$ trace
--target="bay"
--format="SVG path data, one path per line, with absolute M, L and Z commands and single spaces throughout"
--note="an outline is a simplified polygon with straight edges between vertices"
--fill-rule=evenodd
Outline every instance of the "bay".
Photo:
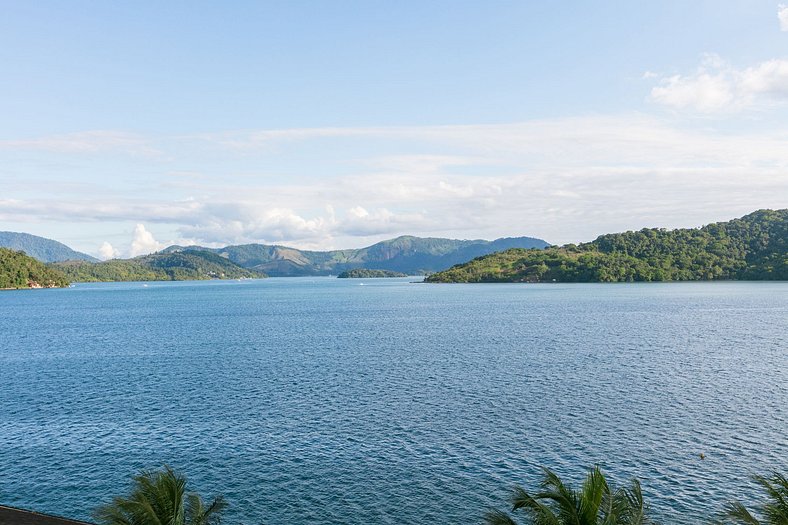
M 759 494 L 749 475 L 788 468 L 788 283 L 512 284 L 428 285 L 405 279 L 274 278 L 256 281 L 83 284 L 68 289 L 0 292 L 0 503 L 88 520 L 95 506 L 128 489 L 131 474 L 166 463 L 186 473 L 196 489 L 205 494 L 223 493 L 229 502 L 228 523 L 477 523 L 490 506 L 505 507 L 508 490 L 515 482 L 534 488 L 543 465 L 578 483 L 587 467 L 599 463 L 617 483 L 638 476 L 656 517 L 666 523 L 702 523 L 732 497 L 750 501 Z

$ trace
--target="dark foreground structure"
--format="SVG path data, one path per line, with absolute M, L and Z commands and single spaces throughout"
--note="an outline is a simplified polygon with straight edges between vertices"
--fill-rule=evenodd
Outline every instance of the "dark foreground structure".
M 90 523 L 39 513 L 32 511 L 14 508 L 0 505 L 0 525 L 92 525 Z

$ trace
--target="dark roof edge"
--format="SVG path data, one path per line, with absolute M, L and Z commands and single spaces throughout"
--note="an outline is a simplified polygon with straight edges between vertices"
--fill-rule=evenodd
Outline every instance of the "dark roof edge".
M 0 504 L 0 525 L 17 523 L 32 524 L 53 525 L 61 524 L 64 525 L 94 525 L 92 523 L 55 515 L 42 513 L 27 509 L 23 509 Z

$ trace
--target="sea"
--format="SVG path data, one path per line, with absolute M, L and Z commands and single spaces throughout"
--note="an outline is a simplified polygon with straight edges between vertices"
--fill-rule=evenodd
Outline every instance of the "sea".
M 133 474 L 167 465 L 187 475 L 190 488 L 207 498 L 222 494 L 229 504 L 225 524 L 479 524 L 491 508 L 508 509 L 513 486 L 536 490 L 545 467 L 577 486 L 591 467 L 598 464 L 616 487 L 639 478 L 652 516 L 664 524 L 706 523 L 731 499 L 757 504 L 761 494 L 751 475 L 788 471 L 788 282 L 738 282 L 611 284 L 425 284 L 416 279 L 344 279 L 317 277 L 227 281 L 78 284 L 70 288 L 0 292 L 0 503 L 89 521 L 97 507 L 129 491 Z

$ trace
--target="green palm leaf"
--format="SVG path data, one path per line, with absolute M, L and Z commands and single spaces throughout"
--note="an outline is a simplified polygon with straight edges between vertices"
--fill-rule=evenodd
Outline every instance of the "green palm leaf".
M 207 507 L 199 495 L 186 492 L 186 478 L 166 466 L 161 471 L 145 471 L 133 478 L 132 488 L 128 496 L 114 498 L 112 502 L 99 508 L 94 515 L 99 525 L 218 525 L 226 503 L 221 497 L 215 498 Z
M 774 471 L 770 477 L 754 476 L 753 478 L 763 489 L 767 499 L 757 507 L 757 514 L 753 515 L 742 503 L 735 501 L 727 504 L 723 513 L 721 523 L 731 523 L 749 525 L 788 525 L 788 478 Z
M 511 498 L 512 512 L 523 511 L 530 525 L 648 525 L 653 523 L 648 517 L 639 482 L 634 479 L 630 489 L 612 490 L 603 473 L 598 467 L 594 467 L 588 473 L 580 489 L 576 491 L 551 470 L 544 468 L 539 492 L 531 494 L 521 487 L 514 487 Z M 486 525 L 512 525 L 517 522 L 506 512 L 495 510 L 486 514 L 485 521 Z

